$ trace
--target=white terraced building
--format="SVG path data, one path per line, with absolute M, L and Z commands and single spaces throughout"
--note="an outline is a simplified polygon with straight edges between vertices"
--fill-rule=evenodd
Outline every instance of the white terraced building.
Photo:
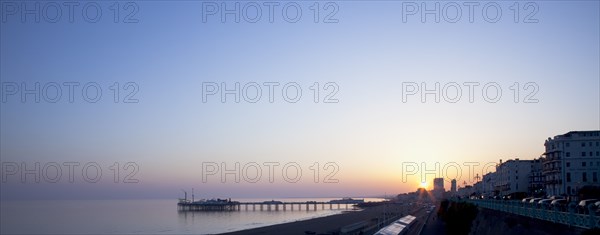
M 500 161 L 500 164 L 497 165 L 495 175 L 494 189 L 498 192 L 500 196 L 503 196 L 518 192 L 527 193 L 529 189 L 529 178 L 534 160 L 521 160 L 518 158 L 514 159 L 510 159 L 505 162 Z
M 548 195 L 553 195 L 576 196 L 579 189 L 587 185 L 595 185 L 600 186 L 600 131 L 572 131 L 565 134 L 549 138 L 545 142 L 545 152 L 542 161 L 542 172 L 546 191 Z

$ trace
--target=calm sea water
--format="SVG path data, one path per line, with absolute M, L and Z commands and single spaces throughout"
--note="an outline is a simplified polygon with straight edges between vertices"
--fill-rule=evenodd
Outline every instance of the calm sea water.
M 0 206 L 0 233 L 5 234 L 210 234 L 234 231 L 331 215 L 341 213 L 345 208 L 329 210 L 327 206 L 324 211 L 319 206 L 316 211 L 298 211 L 296 206 L 293 211 L 272 211 L 243 211 L 245 210 L 230 212 L 185 212 L 177 211 L 176 200 L 85 200 L 65 201 L 55 200 L 53 201 L 1 201 Z M 282 201 L 328 201 L 335 198 L 301 198 L 299 199 L 274 199 Z M 272 199 L 233 199 L 240 201 L 264 201 Z M 382 199 L 367 198 L 366 201 L 378 201 Z

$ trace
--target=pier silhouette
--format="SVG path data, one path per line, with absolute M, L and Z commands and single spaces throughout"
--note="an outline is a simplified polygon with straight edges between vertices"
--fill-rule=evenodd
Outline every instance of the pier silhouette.
M 177 203 L 178 210 L 183 211 L 238 211 L 242 210 L 249 211 L 284 211 L 288 210 L 292 211 L 297 210 L 301 211 L 304 210 L 308 211 L 312 209 L 312 210 L 316 211 L 319 206 L 320 206 L 322 210 L 326 209 L 348 209 L 350 205 L 355 205 L 362 202 L 364 200 L 332 200 L 328 202 L 307 201 L 291 202 L 272 201 L 254 202 L 247 202 L 231 201 L 231 199 L 216 199 L 196 201 L 191 201 L 180 199 L 179 203 Z

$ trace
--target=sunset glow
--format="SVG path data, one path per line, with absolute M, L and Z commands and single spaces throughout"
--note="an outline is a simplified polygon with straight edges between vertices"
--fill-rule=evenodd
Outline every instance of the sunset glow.
M 344 1 L 294 0 L 278 1 L 207 0 L 97 1 L 0 0 L 0 234 L 213 234 L 242 235 L 319 234 L 422 235 L 507 233 L 579 235 L 579 229 L 600 225 L 600 212 L 590 199 L 600 199 L 600 0 L 570 1 Z M 545 224 L 562 222 L 569 234 Z M 499 215 L 494 211 L 515 213 L 516 217 Z M 526 217 L 544 222 L 521 221 Z

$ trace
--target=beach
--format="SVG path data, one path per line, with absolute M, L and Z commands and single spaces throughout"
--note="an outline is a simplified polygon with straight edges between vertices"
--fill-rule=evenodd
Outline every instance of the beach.
M 407 214 L 407 210 L 404 206 L 395 204 L 387 204 L 389 205 L 381 206 L 369 207 L 359 211 L 351 211 L 340 214 L 312 219 L 274 225 L 263 227 L 232 232 L 223 234 L 232 235 L 265 234 L 311 234 L 309 232 L 315 232 L 312 234 L 325 234 L 338 232 L 344 227 L 349 228 L 351 225 L 359 223 L 368 227 L 373 226 L 377 229 L 377 222 L 384 218 L 384 210 L 387 215 L 386 218 L 390 218 L 398 216 L 402 216 Z

